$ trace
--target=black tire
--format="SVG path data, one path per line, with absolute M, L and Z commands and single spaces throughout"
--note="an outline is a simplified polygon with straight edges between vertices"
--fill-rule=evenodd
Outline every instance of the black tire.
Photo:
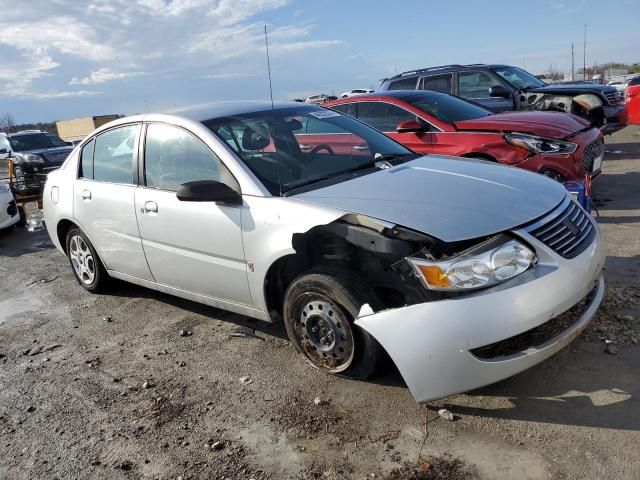
M 283 315 L 288 336 L 297 352 L 312 366 L 324 372 L 362 380 L 370 379 L 375 373 L 383 356 L 383 348 L 369 333 L 355 325 L 354 321 L 363 305 L 368 303 L 376 311 L 381 304 L 364 281 L 346 267 L 334 266 L 319 266 L 296 278 L 287 289 L 284 300 Z M 325 333 L 312 333 L 313 325 Z M 316 304 L 316 312 L 312 311 Z
M 18 206 L 19 220 L 16 224 L 19 227 L 23 228 L 27 225 L 27 220 L 26 213 L 23 206 Z
M 66 252 L 75 277 L 79 284 L 88 291 L 94 293 L 99 293 L 108 289 L 110 282 L 110 278 L 91 242 L 80 228 L 74 226 L 68 232 L 66 238 Z M 73 262 L 78 262 L 78 257 L 82 257 L 83 261 L 80 262 L 80 267 Z

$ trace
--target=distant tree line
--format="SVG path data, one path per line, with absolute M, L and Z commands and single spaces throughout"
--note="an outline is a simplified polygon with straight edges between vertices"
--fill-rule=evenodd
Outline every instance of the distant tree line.
M 7 133 L 13 133 L 24 130 L 39 130 L 53 133 L 57 133 L 55 122 L 48 122 L 28 123 L 18 124 L 10 113 L 6 113 L 0 117 L 0 131 Z

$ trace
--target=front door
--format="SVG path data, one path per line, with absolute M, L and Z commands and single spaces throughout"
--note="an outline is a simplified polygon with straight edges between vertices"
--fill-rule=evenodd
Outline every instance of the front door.
M 398 133 L 396 129 L 399 123 L 408 120 L 415 120 L 424 123 L 417 115 L 399 106 L 384 102 L 374 101 L 357 102 L 357 118 L 361 121 L 377 129 L 406 147 L 419 154 L 427 154 L 431 152 L 431 132 L 416 132 Z
M 93 244 L 106 268 L 112 270 L 146 280 L 153 280 L 146 262 L 138 230 L 134 204 L 135 187 L 134 183 L 134 170 L 140 125 L 134 124 L 115 128 L 102 133 L 85 145 L 80 153 L 80 166 L 78 178 L 74 185 L 74 216 L 80 226 Z
M 145 254 L 152 273 L 157 283 L 218 299 L 246 305 L 252 305 L 248 284 L 247 269 L 242 241 L 241 224 L 242 205 L 227 205 L 210 202 L 191 202 L 178 200 L 175 193 L 181 183 L 198 180 L 213 180 L 220 181 L 239 191 L 239 186 L 233 177 L 215 154 L 191 133 L 181 128 L 164 124 L 149 124 L 146 133 L 144 164 L 144 178 L 135 195 L 136 213 Z

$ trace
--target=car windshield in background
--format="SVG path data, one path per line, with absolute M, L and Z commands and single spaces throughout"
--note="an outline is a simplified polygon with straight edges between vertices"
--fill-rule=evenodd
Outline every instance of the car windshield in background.
M 514 67 L 499 67 L 494 69 L 495 73 L 514 86 L 519 89 L 538 88 L 546 85 L 544 82 L 527 72 L 521 69 Z
M 55 135 L 46 133 L 35 133 L 31 134 L 23 134 L 11 137 L 8 138 L 13 151 L 19 152 L 33 150 L 67 146 L 66 143 L 61 139 Z
M 289 192 L 293 194 L 300 189 L 320 188 L 324 183 L 345 180 L 357 172 L 365 173 L 377 169 L 375 162 L 385 160 L 393 163 L 415 158 L 415 154 L 377 131 L 347 116 L 325 109 L 309 107 L 275 109 L 209 120 L 202 123 L 230 146 L 273 195 Z
M 480 118 L 488 116 L 492 114 L 492 112 L 478 105 L 450 95 L 433 92 L 420 92 L 408 96 L 402 99 L 431 115 L 443 122 L 451 124 L 455 122 Z

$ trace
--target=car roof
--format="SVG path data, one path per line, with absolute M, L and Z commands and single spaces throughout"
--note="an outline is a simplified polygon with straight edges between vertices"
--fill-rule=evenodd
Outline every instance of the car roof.
M 438 97 L 451 96 L 445 93 L 426 90 L 417 90 L 395 90 L 374 92 L 370 93 L 333 101 L 330 105 L 341 103 L 350 103 L 364 101 L 376 98 L 394 98 L 399 100 L 414 99 L 417 97 L 432 97 L 430 98 Z
M 228 102 L 218 102 L 180 109 L 175 109 L 164 113 L 186 118 L 197 122 L 201 122 L 212 119 L 236 115 L 240 115 L 257 112 L 267 111 L 272 109 L 277 110 L 287 108 L 299 108 L 317 109 L 322 107 L 316 106 L 299 102 L 274 102 L 273 107 L 270 101 L 232 101 Z
M 421 75 L 431 73 L 445 73 L 457 71 L 480 69 L 491 69 L 507 67 L 518 68 L 510 65 L 500 64 L 486 64 L 479 63 L 475 64 L 468 64 L 464 65 L 460 64 L 455 64 L 429 67 L 406 71 L 391 77 L 383 79 L 382 82 L 415 75 Z

